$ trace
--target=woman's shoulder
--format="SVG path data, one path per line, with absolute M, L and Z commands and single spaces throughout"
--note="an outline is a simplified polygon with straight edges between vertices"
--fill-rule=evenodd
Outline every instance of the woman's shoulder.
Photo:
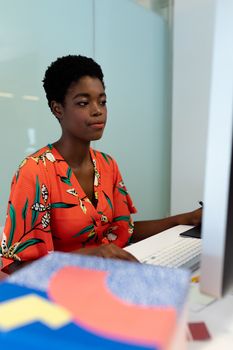
M 48 145 L 43 147 L 38 150 L 32 154 L 26 157 L 26 159 L 36 162 L 37 164 L 41 162 L 45 165 L 46 165 L 46 161 L 48 161 L 53 163 L 57 160 L 56 159 L 53 153 L 53 148 L 50 144 Z
M 99 150 L 93 149 L 91 147 L 91 150 L 95 156 L 95 157 L 99 159 L 104 160 L 108 163 L 111 161 L 114 161 L 113 157 L 108 154 L 105 152 Z
M 93 152 L 93 157 L 96 158 L 96 159 L 101 166 L 109 168 L 108 167 L 114 168 L 116 165 L 116 161 L 112 156 L 105 152 L 99 150 L 93 149 L 91 149 L 91 152 Z
M 29 173 L 33 172 L 34 173 L 35 171 L 40 172 L 41 168 L 45 170 L 49 162 L 50 163 L 54 163 L 56 160 L 51 150 L 51 148 L 49 145 L 43 147 L 39 149 L 35 152 L 25 157 L 20 163 L 16 172 L 16 176 L 23 173 Z

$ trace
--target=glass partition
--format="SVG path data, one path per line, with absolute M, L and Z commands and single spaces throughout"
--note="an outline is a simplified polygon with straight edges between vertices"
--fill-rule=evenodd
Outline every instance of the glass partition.
M 59 124 L 48 108 L 41 82 L 45 70 L 50 63 L 59 56 L 70 54 L 80 54 L 94 57 L 102 66 L 105 76 L 108 99 L 109 120 L 104 138 L 93 146 L 114 156 L 118 162 L 127 186 L 139 211 L 138 219 L 164 216 L 169 212 L 170 180 L 170 128 L 169 98 L 170 94 L 169 75 L 169 25 L 167 20 L 155 11 L 151 11 L 133 1 L 127 0 L 42 0 L 38 1 L 34 0 L 8 1 L 0 0 L 1 39 L 0 44 L 1 53 L 0 62 L 0 100 L 1 122 L 0 134 L 1 146 L 0 150 L 2 162 L 0 177 L 1 188 L 0 195 L 0 226 L 4 224 L 5 214 L 12 176 L 23 158 L 43 146 L 56 140 L 60 134 Z

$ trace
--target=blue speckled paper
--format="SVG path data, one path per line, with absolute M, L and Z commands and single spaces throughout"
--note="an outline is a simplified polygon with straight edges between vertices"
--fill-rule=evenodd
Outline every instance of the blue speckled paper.
M 53 274 L 57 272 L 60 268 L 67 266 L 76 266 L 98 270 L 110 271 L 107 281 L 108 286 L 111 291 L 125 301 L 135 304 L 147 306 L 174 306 L 178 313 L 182 310 L 185 302 L 189 283 L 189 272 L 181 269 L 174 269 L 136 263 L 93 257 L 82 256 L 68 253 L 55 252 L 48 255 L 15 273 L 9 277 L 8 282 L 22 286 L 35 289 L 41 291 L 46 291 L 48 286 L 49 281 Z

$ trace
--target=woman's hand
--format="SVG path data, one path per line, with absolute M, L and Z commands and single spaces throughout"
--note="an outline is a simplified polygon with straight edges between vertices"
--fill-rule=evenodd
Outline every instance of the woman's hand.
M 188 225 L 192 225 L 197 226 L 201 224 L 202 216 L 202 208 L 200 208 L 193 211 L 183 214 L 181 214 L 180 223 L 181 224 Z
M 190 225 L 197 226 L 201 224 L 202 214 L 202 208 L 189 212 L 172 216 L 162 219 L 158 220 L 138 221 L 135 222 L 134 230 L 133 234 L 131 238 L 131 242 L 134 243 L 142 240 L 152 236 L 156 234 L 171 228 L 177 225 Z
M 129 261 L 135 262 L 139 262 L 133 255 L 126 251 L 120 248 L 111 242 L 110 244 L 103 244 L 99 246 L 95 247 L 82 248 L 76 251 L 75 252 L 75 253 L 85 255 L 97 256 L 107 258 L 119 259 Z

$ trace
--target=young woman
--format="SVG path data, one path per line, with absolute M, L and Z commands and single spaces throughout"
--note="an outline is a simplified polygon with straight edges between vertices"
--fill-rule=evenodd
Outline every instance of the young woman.
M 62 133 L 59 140 L 45 147 L 23 160 L 13 179 L 8 206 L 7 215 L 0 251 L 3 268 L 15 261 L 30 261 L 41 257 L 55 250 L 136 261 L 136 258 L 122 248 L 130 242 L 135 242 L 179 224 L 187 224 L 196 225 L 200 223 L 201 217 L 201 209 L 191 212 L 159 220 L 144 221 L 132 223 L 131 214 L 137 212 L 125 186 L 115 160 L 107 154 L 94 150 L 90 146 L 90 142 L 101 138 L 105 127 L 107 115 L 105 87 L 101 67 L 90 58 L 73 55 L 59 58 L 48 67 L 43 82 L 49 107 L 60 124 Z

